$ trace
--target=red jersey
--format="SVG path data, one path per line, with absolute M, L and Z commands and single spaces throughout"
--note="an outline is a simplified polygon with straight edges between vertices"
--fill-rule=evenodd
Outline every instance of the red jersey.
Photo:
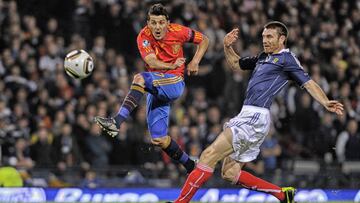
M 150 29 L 146 25 L 137 36 L 137 45 L 142 58 L 144 59 L 147 55 L 152 54 L 152 53 L 156 55 L 157 59 L 167 63 L 173 63 L 177 60 L 175 59 L 184 57 L 183 48 L 183 44 L 187 42 L 198 44 L 202 42 L 203 36 L 200 32 L 192 30 L 191 28 L 177 24 L 172 23 L 168 25 L 168 30 L 164 38 L 160 40 L 156 40 L 153 36 Z M 173 74 L 183 77 L 184 74 L 185 64 L 172 70 L 167 70 L 151 69 L 146 63 L 147 71 L 152 72 L 157 72 Z

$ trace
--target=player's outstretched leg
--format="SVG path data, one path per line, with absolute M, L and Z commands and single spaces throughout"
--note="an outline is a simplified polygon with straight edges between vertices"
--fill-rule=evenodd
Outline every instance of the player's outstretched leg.
M 232 142 L 232 135 L 231 130 L 228 128 L 218 136 L 216 140 L 201 153 L 200 160 L 196 167 L 189 175 L 185 183 L 178 198 L 173 203 L 188 203 L 195 194 L 200 187 L 212 176 L 214 169 L 217 163 L 225 157 L 232 153 L 233 153 Z
M 260 192 L 264 192 L 272 195 L 278 199 L 282 202 L 289 203 L 293 203 L 294 201 L 295 189 L 291 187 L 286 187 L 282 188 L 255 176 L 241 169 L 244 163 L 238 162 L 233 159 L 229 157 L 225 157 L 222 168 L 222 175 L 223 179 L 227 180 L 235 184 L 240 185 L 251 190 L 259 191 Z
M 95 122 L 108 134 L 113 137 L 117 135 L 118 133 L 118 129 L 119 129 L 122 122 L 124 122 L 139 103 L 141 99 L 145 92 L 145 81 L 142 75 L 137 73 L 134 77 L 132 85 L 131 84 L 130 90 L 124 100 L 120 109 L 115 117 L 111 118 L 105 118 L 98 116 L 95 117 Z

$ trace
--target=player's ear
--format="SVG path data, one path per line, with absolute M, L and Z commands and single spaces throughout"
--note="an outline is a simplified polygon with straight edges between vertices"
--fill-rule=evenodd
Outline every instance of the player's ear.
M 284 35 L 281 35 L 279 39 L 281 43 L 281 44 L 285 44 L 286 38 Z

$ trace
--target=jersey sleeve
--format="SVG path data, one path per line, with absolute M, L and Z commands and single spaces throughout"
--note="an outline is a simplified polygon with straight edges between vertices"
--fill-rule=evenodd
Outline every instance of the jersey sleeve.
M 192 29 L 188 27 L 182 26 L 182 28 L 180 32 L 180 34 L 182 38 L 184 43 L 187 42 L 196 44 L 200 44 L 202 42 L 203 38 L 203 34 L 200 32 Z
M 284 71 L 287 72 L 291 80 L 295 81 L 300 87 L 303 87 L 304 84 L 311 79 L 308 73 L 304 71 L 304 70 L 299 61 L 295 55 L 291 53 L 292 54 L 287 55 L 286 58 L 286 62 L 284 67 Z
M 260 53 L 259 55 L 250 57 L 241 57 L 239 60 L 239 65 L 242 70 L 251 70 L 255 69 L 257 61 L 258 61 L 260 57 L 265 57 L 264 53 Z
M 140 54 L 143 59 L 148 55 L 156 52 L 154 50 L 152 47 L 150 42 L 150 38 L 148 37 L 144 34 L 140 33 L 137 38 L 137 44 Z
M 246 70 L 252 70 L 256 67 L 256 63 L 258 60 L 258 56 L 254 56 L 252 57 L 241 57 L 239 60 L 239 65 L 241 69 Z

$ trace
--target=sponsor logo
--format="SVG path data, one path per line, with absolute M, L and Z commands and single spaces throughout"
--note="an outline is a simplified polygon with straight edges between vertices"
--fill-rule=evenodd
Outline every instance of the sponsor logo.
M 156 194 L 152 193 L 147 193 L 141 194 L 130 192 L 120 194 L 116 192 L 98 193 L 94 192 L 88 193 L 84 192 L 82 189 L 74 188 L 67 188 L 65 189 L 60 189 L 56 195 L 54 201 L 57 202 L 113 202 L 159 202 L 159 199 Z
M 360 202 L 360 191 L 358 191 L 354 199 L 354 202 Z
M 125 188 L 119 189 L 92 189 L 70 188 L 55 189 L 29 188 L 0 188 L 0 202 L 5 202 L 9 203 L 16 202 L 27 202 L 36 203 L 49 201 L 56 202 L 105 202 L 156 202 L 174 199 L 176 199 L 180 191 L 177 189 L 167 189 L 153 188 L 133 189 Z M 208 202 L 279 202 L 272 195 L 256 192 L 246 189 L 221 189 L 214 188 L 210 189 L 200 189 L 198 193 L 200 195 L 194 197 L 193 201 Z M 360 202 L 360 190 L 341 190 L 337 191 L 331 190 L 313 189 L 311 190 L 299 190 L 295 197 L 295 201 L 302 202 L 315 202 L 342 201 L 349 201 Z
M 236 193 L 232 193 L 222 192 L 218 189 L 209 189 L 200 199 L 201 202 L 213 202 L 217 201 L 222 202 L 279 202 L 276 198 L 270 195 L 263 193 L 250 193 L 250 190 L 246 189 L 241 189 Z M 308 202 L 306 201 L 315 202 L 324 202 L 328 201 L 328 197 L 324 190 L 317 189 L 312 190 L 302 190 L 295 195 L 295 200 L 299 202 Z
M 43 189 L 39 188 L 1 188 L 0 191 L 0 202 L 30 202 L 34 203 L 39 202 L 46 202 L 46 197 L 45 192 Z
M 222 202 L 277 202 L 277 199 L 271 195 L 260 193 L 256 193 L 250 194 L 250 191 L 247 189 L 242 189 L 238 190 L 238 193 L 221 193 L 219 189 L 209 189 L 200 199 L 201 202 L 213 202 L 217 201 Z

